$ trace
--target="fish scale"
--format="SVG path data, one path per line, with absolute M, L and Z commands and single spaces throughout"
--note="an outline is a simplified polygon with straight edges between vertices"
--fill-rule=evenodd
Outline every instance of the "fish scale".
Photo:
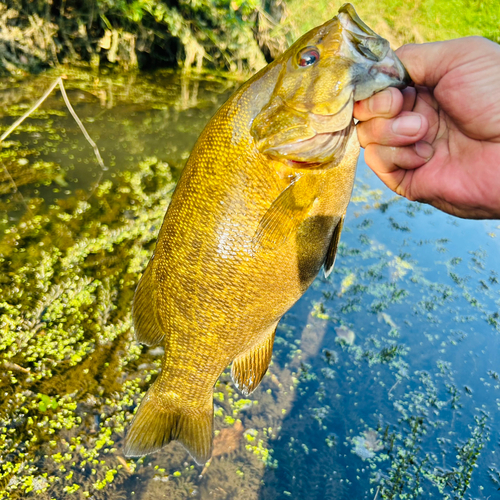
M 300 298 L 326 261 L 325 273 L 332 270 L 346 208 L 351 194 L 360 146 L 352 122 L 352 103 L 390 85 L 404 86 L 405 71 L 384 40 L 365 26 L 348 3 L 335 18 L 303 36 L 293 46 L 236 91 L 209 122 L 197 142 L 184 169 L 163 222 L 154 254 L 139 284 L 134 299 L 133 313 L 137 339 L 149 345 L 164 344 L 162 371 L 142 401 L 126 438 L 125 453 L 130 457 L 154 452 L 175 438 L 181 442 L 200 465 L 211 457 L 213 430 L 213 387 L 224 369 L 232 362 L 232 377 L 239 390 L 246 396 L 258 386 L 270 363 L 276 326 L 285 312 Z M 366 36 L 372 48 L 379 53 L 368 59 L 356 48 Z M 382 70 L 392 63 L 399 69 L 400 78 L 392 78 L 376 70 L 375 56 Z M 308 67 L 297 64 L 305 52 Z

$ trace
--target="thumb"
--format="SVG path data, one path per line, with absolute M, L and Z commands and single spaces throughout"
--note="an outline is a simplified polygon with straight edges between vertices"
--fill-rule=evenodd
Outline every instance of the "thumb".
M 484 55 L 485 50 L 485 46 L 494 43 L 481 37 L 468 37 L 448 41 L 427 43 L 423 44 L 411 44 L 405 45 L 397 49 L 396 54 L 406 68 L 412 79 L 415 84 L 433 88 L 438 84 L 442 77 L 454 69 L 480 58 Z

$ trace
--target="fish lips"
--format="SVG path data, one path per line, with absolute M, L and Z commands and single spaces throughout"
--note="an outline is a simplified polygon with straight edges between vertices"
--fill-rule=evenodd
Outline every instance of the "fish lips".
M 363 63 L 354 65 L 352 71 L 351 79 L 354 90 L 354 100 L 359 101 L 367 98 L 376 93 L 388 87 L 393 87 L 402 89 L 412 84 L 412 81 L 406 69 L 391 49 L 382 60 L 369 64 Z
M 384 75 L 388 77 L 391 83 L 391 86 L 401 89 L 411 85 L 413 83 L 408 72 L 395 53 L 391 50 L 389 54 L 381 61 L 373 65 L 368 72 L 369 75 L 376 78 L 377 74 Z

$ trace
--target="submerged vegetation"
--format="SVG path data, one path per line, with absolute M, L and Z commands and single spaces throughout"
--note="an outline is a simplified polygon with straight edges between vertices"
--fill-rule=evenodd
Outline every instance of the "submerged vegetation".
M 138 275 L 148 257 L 147 244 L 153 240 L 169 199 L 172 185 L 169 167 L 153 159 L 142 163 L 137 173 L 120 175 L 119 188 L 110 181 L 102 183 L 88 200 L 86 192 L 58 202 L 42 211 L 42 200 L 31 199 L 28 211 L 16 226 L 8 229 L 1 245 L 2 282 L 1 351 L 5 370 L 1 388 L 3 421 L 0 442 L 3 460 L 1 465 L 3 489 L 13 498 L 22 498 L 32 490 L 76 491 L 82 483 L 76 478 L 83 473 L 91 475 L 100 455 L 110 455 L 110 461 L 93 480 L 94 487 L 99 490 L 114 479 L 119 463 L 113 455 L 111 435 L 124 430 L 125 411 L 130 411 L 141 388 L 140 379 L 123 376 L 121 368 L 137 359 L 141 348 L 130 344 L 130 303 Z M 68 472 L 65 485 L 54 484 L 56 471 Z M 84 438 L 74 431 L 83 425 L 91 432 Z M 36 464 L 45 454 L 48 459 L 40 471 Z M 145 378 L 149 379 L 157 366 L 153 364 Z M 20 382 L 23 391 L 16 390 Z
M 386 196 L 371 180 L 360 179 L 355 189 L 334 272 L 327 281 L 322 276 L 278 326 L 272 365 L 261 386 L 250 398 L 241 398 L 226 372 L 215 387 L 215 453 L 205 468 L 194 466 L 185 450 L 176 442 L 156 455 L 128 461 L 122 454 L 123 439 L 138 402 L 160 369 L 163 348 L 139 346 L 134 340 L 130 308 L 135 287 L 150 255 L 181 164 L 192 143 L 181 143 L 178 137 L 197 134 L 217 104 L 212 101 L 215 90 L 225 96 L 226 86 L 215 81 L 192 80 L 159 73 L 151 78 L 94 78 L 91 73 L 80 73 L 83 97 L 76 109 L 101 148 L 108 172 L 100 174 L 88 145 L 74 144 L 80 133 L 70 129 L 71 119 L 55 97 L 19 128 L 0 152 L 0 160 L 10 175 L 0 200 L 2 217 L 0 255 L 2 301 L 0 308 L 0 498 L 81 499 L 157 498 L 280 499 L 341 499 L 350 496 L 361 499 L 488 498 L 499 486 L 498 430 L 492 425 L 500 404 L 498 361 L 500 324 L 497 237 L 499 226 L 456 220 L 432 209 Z M 7 110 L 1 129 L 24 112 L 26 95 L 40 93 L 35 83 L 29 81 Z M 471 234 L 469 247 L 458 240 L 464 230 Z M 119 160 L 115 142 L 129 155 Z M 76 100 L 79 91 L 73 87 L 69 95 Z M 154 144 L 144 139 L 155 134 Z M 113 114 L 105 114 L 111 102 Z

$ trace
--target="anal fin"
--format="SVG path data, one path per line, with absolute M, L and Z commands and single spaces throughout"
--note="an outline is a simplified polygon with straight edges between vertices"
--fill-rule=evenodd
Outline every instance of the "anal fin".
M 276 327 L 278 323 L 274 323 L 263 341 L 235 359 L 232 364 L 231 373 L 233 381 L 240 392 L 245 395 L 248 395 L 254 391 L 260 383 L 268 368 L 271 359 Z
M 203 465 L 210 459 L 212 452 L 213 428 L 213 400 L 211 396 L 205 401 L 200 401 L 199 407 L 180 407 L 170 400 L 168 394 L 160 393 L 155 382 L 145 395 L 133 420 L 125 441 L 124 454 L 129 457 L 146 455 L 158 451 L 173 440 L 178 440 L 191 455 L 198 465 Z
M 340 240 L 340 237 L 345 217 L 345 213 L 340 219 L 335 228 L 329 246 L 324 264 L 324 273 L 325 277 L 328 277 L 333 269 L 336 257 L 338 245 Z
M 132 314 L 134 322 L 136 338 L 138 342 L 148 345 L 156 345 L 162 342 L 165 335 L 161 329 L 156 318 L 157 313 L 156 308 L 155 292 L 152 269 L 152 261 L 150 261 L 140 280 L 134 296 Z

